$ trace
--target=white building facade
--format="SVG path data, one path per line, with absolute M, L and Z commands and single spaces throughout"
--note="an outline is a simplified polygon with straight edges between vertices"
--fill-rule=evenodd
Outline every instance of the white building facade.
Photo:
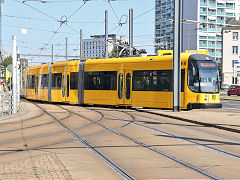
M 219 62 L 221 61 L 222 53 L 222 38 L 221 31 L 224 26 L 220 24 L 225 24 L 226 19 L 230 17 L 239 18 L 239 0 L 183 0 L 183 19 L 188 20 L 192 20 L 197 21 L 203 23 L 195 23 L 183 22 L 182 39 L 182 51 L 191 50 L 207 50 L 209 55 L 213 56 Z M 173 34 L 174 4 L 174 0 L 156 0 L 155 29 L 155 41 L 159 46 L 156 47 L 156 50 L 163 49 L 173 49 Z M 220 25 L 206 24 L 204 22 L 214 23 L 218 23 Z
M 88 58 L 104 58 L 105 56 L 105 35 L 95 35 L 88 39 L 83 39 L 83 57 Z M 108 36 L 108 53 L 110 54 L 113 49 L 115 45 L 121 42 L 125 42 L 126 40 L 124 35 L 110 34 Z
M 222 84 L 230 85 L 234 84 L 236 85 L 240 85 L 240 39 L 239 40 L 240 32 L 240 28 L 223 28 L 222 35 L 223 39 L 222 52 L 223 50 L 222 63 Z

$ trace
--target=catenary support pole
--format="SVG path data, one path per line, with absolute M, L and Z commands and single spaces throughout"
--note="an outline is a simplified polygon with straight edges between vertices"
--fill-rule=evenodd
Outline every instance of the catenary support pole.
M 52 51 L 51 62 L 53 65 L 53 55 L 54 57 L 53 53 L 53 49 L 54 51 L 53 47 L 53 43 L 52 46 Z
M 66 43 L 65 41 L 66 51 L 66 62 L 68 59 L 68 40 L 66 36 Z
M 17 56 L 16 41 L 16 36 L 12 36 L 13 46 L 12 58 L 13 62 L 13 69 L 12 84 L 13 82 L 12 86 L 13 86 L 12 93 L 13 107 L 12 105 L 13 110 L 12 108 L 13 111 L 12 112 L 14 115 L 17 111 Z
M 108 56 L 108 10 L 105 10 L 105 57 L 107 60 Z
M 20 97 L 20 50 L 18 46 L 17 48 L 17 106 L 19 109 Z
M 180 111 L 181 103 L 181 41 L 180 43 L 181 37 L 181 33 L 182 27 L 181 23 L 182 15 L 181 10 L 182 12 L 182 6 L 181 1 L 183 0 L 175 0 L 174 9 L 175 9 L 174 14 L 174 39 L 173 58 L 173 101 L 173 111 Z
M 130 52 L 130 56 L 133 56 L 133 9 L 130 9 L 129 12 L 129 44 Z
M 82 59 L 82 29 L 80 29 L 80 50 L 79 48 L 80 52 L 80 59 Z

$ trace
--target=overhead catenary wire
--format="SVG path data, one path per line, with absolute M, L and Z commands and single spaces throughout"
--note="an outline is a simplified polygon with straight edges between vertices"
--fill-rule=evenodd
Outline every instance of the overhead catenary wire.
M 44 15 L 54 20 L 58 21 L 59 20 L 54 17 L 42 11 L 41 11 L 38 9 L 24 2 L 19 1 L 17 0 L 13 0 L 19 3 L 21 3 L 31 8 Z
M 46 43 L 45 44 L 43 43 L 41 44 L 44 44 L 41 49 L 46 51 L 47 50 L 49 49 L 43 49 L 46 48 L 53 40 L 53 38 L 57 35 L 55 34 L 64 33 L 66 32 L 61 32 L 59 29 L 60 27 L 61 29 L 61 25 L 59 28 L 58 26 L 58 30 L 54 31 L 48 31 L 53 33 L 51 37 L 50 36 L 50 40 Z M 69 25 L 71 24 L 64 24 L 66 25 L 73 31 L 75 32 L 73 33 L 70 34 L 74 35 L 76 31 L 76 35 L 77 33 L 79 34 L 78 30 L 77 30 L 71 26 Z M 111 31 L 117 30 L 118 33 L 121 29 L 121 27 L 119 25 L 116 27 L 117 28 Z M 70 18 L 79 11 L 78 9 L 73 12 L 69 17 Z M 53 19 L 52 18 L 47 21 L 51 21 L 53 22 L 55 21 L 60 22 L 57 18 Z M 69 21 L 68 17 L 66 20 L 67 23 L 75 23 L 70 21 Z M 141 16 L 142 15 L 144 15 L 144 13 L 140 15 L 139 15 L 136 17 L 133 18 L 137 18 Z M 104 23 L 102 22 L 97 22 L 96 24 L 100 23 Z M 84 33 L 84 36 L 86 36 L 86 33 Z M 58 39 L 56 37 L 54 41 Z M 81 8 L 85 3 L 80 7 Z M 111 4 L 112 3 L 108 4 L 111 5 Z M 46 19 L 45 19 L 46 21 L 48 20 Z M 92 25 L 94 23 L 93 21 Z M 116 16 L 117 18 L 117 13 Z M 87 22 L 90 23 L 92 22 Z M 113 10 L 114 12 L 114 9 Z M 119 18 L 118 19 L 119 21 Z M 43 20 L 44 22 L 44 19 Z
M 53 33 L 57 31 L 52 31 L 45 29 L 41 29 L 28 27 L 24 27 L 25 29 L 29 30 L 38 31 L 49 32 Z M 24 26 L 19 26 L 4 24 L 1 25 L 4 26 L 15 28 L 19 28 L 17 29 L 21 28 L 19 29 L 24 28 L 22 27 Z M 69 32 L 65 31 L 67 32 L 63 31 L 59 31 L 58 33 L 71 34 L 76 34 L 78 33 L 73 33 Z
M 32 20 L 37 21 L 35 20 L 43 21 L 56 22 L 56 20 L 49 19 L 35 18 L 23 16 L 18 16 L 8 15 L 4 14 L 6 15 L 2 15 L 3 17 L 12 18 L 16 18 L 23 19 Z M 79 24 L 102 24 L 102 21 L 68 21 L 68 23 Z M 117 23 L 109 22 L 109 24 L 119 24 Z
M 120 23 L 120 20 L 112 6 L 109 0 L 108 3 L 116 17 L 119 23 Z
M 82 5 L 70 15 L 67 19 L 68 20 L 81 9 L 86 3 L 86 2 L 85 0 L 83 5 Z

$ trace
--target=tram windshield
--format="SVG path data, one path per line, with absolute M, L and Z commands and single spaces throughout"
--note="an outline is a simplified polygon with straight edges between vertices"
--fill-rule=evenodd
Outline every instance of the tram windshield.
M 190 89 L 194 92 L 213 93 L 218 93 L 219 91 L 218 69 L 216 62 L 210 61 L 193 61 L 189 63 L 188 78 L 188 85 Z

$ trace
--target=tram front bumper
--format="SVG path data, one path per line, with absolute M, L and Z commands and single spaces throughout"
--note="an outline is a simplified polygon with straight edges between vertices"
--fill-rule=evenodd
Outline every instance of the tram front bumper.
M 189 111 L 191 109 L 197 109 L 204 108 L 202 109 L 207 108 L 222 108 L 222 103 L 189 103 L 187 107 L 188 107 Z

